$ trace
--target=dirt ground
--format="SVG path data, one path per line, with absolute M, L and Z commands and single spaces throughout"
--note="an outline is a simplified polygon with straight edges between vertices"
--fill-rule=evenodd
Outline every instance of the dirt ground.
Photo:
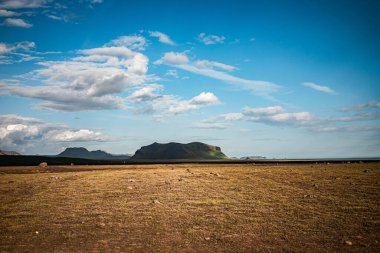
M 380 252 L 380 163 L 361 164 L 344 164 L 272 165 L 215 165 L 211 164 L 99 166 L 0 167 L 0 252 Z

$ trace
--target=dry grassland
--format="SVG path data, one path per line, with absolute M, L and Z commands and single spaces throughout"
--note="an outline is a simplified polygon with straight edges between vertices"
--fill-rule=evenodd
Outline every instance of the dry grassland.
M 380 163 L 358 164 L 271 165 L 204 165 L 200 164 L 103 166 L 49 166 L 45 168 L 35 167 L 0 167 L 0 252 L 380 252 Z

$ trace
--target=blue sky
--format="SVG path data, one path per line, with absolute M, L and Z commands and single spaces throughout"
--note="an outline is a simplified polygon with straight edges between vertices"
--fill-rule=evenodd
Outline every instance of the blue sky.
M 380 50 L 379 17 L 380 3 L 376 1 L 131 1 L 93 0 L 71 1 L 37 0 L 0 0 L 0 148 L 28 154 L 55 154 L 67 147 L 82 146 L 91 150 L 100 149 L 113 153 L 133 153 L 142 146 L 155 142 L 165 143 L 172 141 L 185 143 L 199 141 L 219 146 L 229 156 L 258 155 L 281 158 L 379 156 L 380 152 Z

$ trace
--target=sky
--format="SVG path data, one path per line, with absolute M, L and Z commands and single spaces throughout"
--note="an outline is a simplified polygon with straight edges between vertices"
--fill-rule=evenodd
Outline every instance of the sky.
M 138 1 L 94 0 L 65 1 L 45 0 L 0 0 L 0 149 L 17 151 L 23 154 L 56 154 L 68 147 L 84 147 L 90 150 L 100 149 L 115 154 L 132 154 L 142 146 L 157 142 L 161 143 L 174 142 L 186 143 L 198 141 L 218 146 L 230 157 L 259 156 L 278 158 L 380 157 L 380 32 L 380 1 L 241 1 L 206 0 L 194 1 L 142 0 Z

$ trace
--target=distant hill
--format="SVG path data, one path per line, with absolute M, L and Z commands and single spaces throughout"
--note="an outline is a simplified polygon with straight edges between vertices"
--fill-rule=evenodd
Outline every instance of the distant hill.
M 19 153 L 14 151 L 10 151 L 0 150 L 0 155 L 9 155 L 18 156 L 22 154 Z
M 165 144 L 154 143 L 150 145 L 141 147 L 131 158 L 133 160 L 149 160 L 153 159 L 157 160 L 176 159 L 197 159 L 201 160 L 222 159 L 227 159 L 228 157 L 222 153 L 220 148 L 215 146 L 210 145 L 198 142 L 194 142 L 186 144 L 176 143 L 173 142 Z
M 81 158 L 85 159 L 100 160 L 125 160 L 130 158 L 130 156 L 128 155 L 113 155 L 109 153 L 105 152 L 101 150 L 92 151 L 88 151 L 86 148 L 80 147 L 75 147 L 71 148 L 66 148 L 64 151 L 57 155 L 57 157 Z

